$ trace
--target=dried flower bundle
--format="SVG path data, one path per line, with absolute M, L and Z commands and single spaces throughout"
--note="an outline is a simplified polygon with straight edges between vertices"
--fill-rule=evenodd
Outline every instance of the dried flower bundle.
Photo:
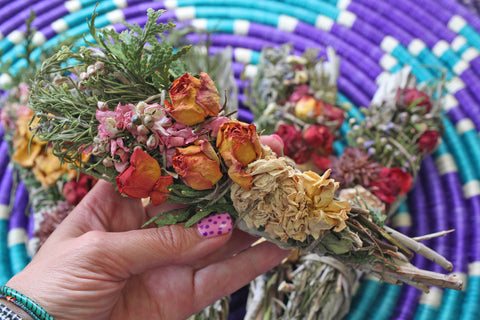
M 35 135 L 41 140 L 52 144 L 54 154 L 76 170 L 112 182 L 123 195 L 135 198 L 149 198 L 153 206 L 165 202 L 183 203 L 186 207 L 162 214 L 150 220 L 159 226 L 184 222 L 189 226 L 213 213 L 228 212 L 239 227 L 253 234 L 261 235 L 281 246 L 333 256 L 345 262 L 377 273 L 392 282 L 404 281 L 425 289 L 428 284 L 460 289 L 462 282 L 451 277 L 414 269 L 408 261 L 412 256 L 404 238 L 391 237 L 374 211 L 351 207 L 347 201 L 337 200 L 334 196 L 339 184 L 329 177 L 329 170 L 321 176 L 313 172 L 300 172 L 288 158 L 279 157 L 268 147 L 261 144 L 255 125 L 232 120 L 225 113 L 214 83 L 204 71 L 195 76 L 185 72 L 181 59 L 189 48 L 174 50 L 170 44 L 161 40 L 161 33 L 173 29 L 173 24 L 157 24 L 162 11 L 149 10 L 145 28 L 136 25 L 119 34 L 112 30 L 96 30 L 94 15 L 90 23 L 90 33 L 97 42 L 77 51 L 66 47 L 45 61 L 37 74 L 33 85 L 30 103 L 38 122 L 34 128 Z M 329 109 L 333 117 L 322 117 L 337 127 L 339 120 L 336 109 Z
M 383 81 L 369 108 L 361 108 L 362 114 L 345 122 L 345 114 L 350 108 L 337 102 L 336 83 L 339 72 L 339 60 L 331 48 L 327 49 L 327 60 L 318 57 L 314 51 L 309 51 L 301 57 L 292 56 L 291 47 L 287 45 L 280 48 L 264 48 L 255 75 L 249 68 L 250 84 L 246 90 L 247 102 L 256 117 L 255 122 L 259 128 L 276 133 L 285 143 L 284 154 L 293 160 L 297 168 L 314 171 L 326 175 L 332 170 L 331 176 L 339 185 L 335 196 L 370 211 L 371 218 L 362 218 L 361 210 L 353 209 L 360 215 L 346 220 L 347 229 L 362 235 L 364 228 L 381 226 L 391 234 L 396 232 L 383 225 L 387 212 L 393 212 L 410 187 L 418 172 L 422 158 L 434 150 L 442 130 L 439 99 L 433 99 L 434 93 L 441 97 L 441 84 L 419 86 L 408 68 Z M 356 274 L 351 262 L 337 256 L 337 263 L 324 265 L 318 255 L 315 263 L 301 258 L 296 261 L 290 261 L 271 272 L 265 281 L 282 278 L 289 284 L 290 293 L 275 291 L 263 292 L 263 301 L 283 301 L 283 308 L 273 308 L 276 317 L 286 319 L 306 309 L 317 309 L 324 319 L 342 318 L 342 305 L 349 304 L 350 294 Z M 324 282 L 314 285 L 322 290 L 317 292 L 307 284 L 293 284 L 290 277 L 286 277 L 285 268 L 299 270 L 295 273 L 301 278 L 321 277 Z M 370 235 L 361 241 L 371 241 L 372 245 L 385 246 L 384 242 L 376 238 L 385 232 L 369 230 Z M 387 272 L 381 272 L 371 264 L 367 269 L 361 266 L 356 269 L 381 274 L 384 280 L 392 282 Z M 354 248 L 355 238 L 345 234 L 335 244 L 348 242 L 344 248 Z M 334 145 L 336 141 L 349 143 L 341 155 L 334 155 Z M 248 305 L 251 314 L 260 315 L 269 312 L 257 304 Z M 251 285 L 253 296 L 262 296 L 256 291 L 258 283 Z M 376 253 L 369 253 L 377 257 L 385 257 L 382 249 Z M 448 271 L 452 267 L 444 259 L 441 263 Z M 315 291 L 318 299 L 302 293 Z M 344 269 L 349 269 L 350 281 L 346 281 Z M 272 236 L 271 227 L 264 229 L 266 236 Z M 437 261 L 438 255 L 430 251 L 430 258 Z M 346 139 L 340 134 L 346 131 L 350 126 Z M 277 210 L 290 211 L 278 204 Z M 266 214 L 262 212 L 253 214 L 261 217 Z M 318 249 L 317 253 L 322 256 L 326 253 Z M 268 200 L 257 197 L 262 204 Z M 387 260 L 391 262 L 396 259 L 390 256 Z M 263 277 L 255 281 L 262 283 Z M 288 197 L 278 197 L 286 201 Z M 403 263 L 394 261 L 397 266 Z M 272 221 L 277 226 L 279 221 Z M 389 262 L 383 261 L 385 267 Z M 255 199 L 252 193 L 249 197 Z

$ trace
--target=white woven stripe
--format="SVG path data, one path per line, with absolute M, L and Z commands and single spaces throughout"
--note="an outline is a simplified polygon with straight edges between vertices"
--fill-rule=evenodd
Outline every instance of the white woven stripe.
M 66 1 L 65 3 L 65 7 L 69 12 L 70 13 L 76 12 L 82 8 L 82 5 L 80 1 L 76 0 L 72 0 L 70 1 Z
M 69 27 L 65 20 L 61 18 L 52 23 L 51 26 L 54 31 L 58 34 L 59 34 L 69 29 Z
M 419 55 L 421 51 L 422 51 L 426 48 L 426 44 L 421 40 L 417 38 L 415 39 L 413 39 L 408 46 L 408 51 L 415 57 Z
M 449 21 L 447 25 L 449 29 L 450 29 L 456 33 L 457 33 L 467 24 L 466 20 L 462 17 L 457 15 L 454 15 Z
M 435 308 L 439 308 L 441 304 L 443 294 L 443 290 L 440 289 L 435 287 L 431 287 L 433 288 L 430 288 L 430 292 L 428 293 L 423 292 L 420 298 L 419 303 L 419 304 L 423 305 L 427 305 L 431 306 Z
M 244 48 L 235 48 L 234 52 L 235 60 L 242 63 L 247 64 L 251 63 L 251 60 L 252 50 Z
M 432 49 L 433 54 L 437 57 L 441 57 L 449 48 L 449 44 L 445 40 L 441 40 L 437 42 Z
M 42 32 L 38 31 L 37 30 L 33 36 L 32 41 L 35 45 L 39 46 L 43 45 L 46 41 L 46 37 L 45 36 Z
M 257 66 L 251 64 L 247 64 L 243 72 L 245 76 L 249 79 L 251 79 L 256 76 L 257 72 Z
M 18 244 L 25 244 L 27 241 L 27 237 L 26 230 L 23 228 L 15 228 L 8 231 L 8 246 L 11 247 Z
M 473 60 L 479 56 L 480 55 L 479 51 L 475 48 L 474 47 L 470 47 L 462 53 L 461 58 L 467 62 L 469 62 Z
M 462 190 L 465 198 L 469 199 L 469 198 L 480 195 L 480 184 L 478 180 L 474 180 L 467 183 L 462 186 Z
M 398 213 L 392 217 L 392 226 L 395 227 L 410 227 L 412 224 L 411 218 L 410 214 L 406 213 Z
M 178 4 L 177 0 L 168 0 L 164 1 L 165 8 L 168 10 L 174 9 L 178 7 Z
M 452 68 L 455 74 L 460 76 L 462 73 L 470 67 L 469 63 L 466 62 L 462 60 L 459 60 Z
M 18 30 L 13 30 L 7 37 L 7 39 L 14 44 L 17 45 L 22 42 L 25 38 L 23 33 L 22 32 Z
M 127 7 L 128 4 L 126 0 L 114 0 L 114 2 L 117 8 L 123 8 Z
M 386 71 L 383 71 L 376 77 L 375 82 L 378 85 L 382 84 L 390 78 L 390 73 Z
M 323 15 L 318 15 L 315 23 L 315 27 L 321 30 L 329 32 L 333 26 L 334 22 L 334 20 L 330 18 Z
M 125 17 L 122 11 L 122 10 L 119 9 L 108 12 L 106 15 L 108 20 L 111 24 L 114 24 L 120 22 L 125 21 Z
M 11 85 L 13 81 L 13 80 L 9 74 L 3 73 L 4 74 L 0 74 L 0 88 L 5 88 Z
M 181 21 L 185 21 L 194 19 L 196 14 L 196 10 L 194 6 L 189 6 L 185 7 L 182 7 L 178 8 L 175 10 L 175 14 L 178 20 Z
M 451 154 L 444 154 L 436 159 L 435 162 L 437 166 L 440 175 L 442 175 L 450 173 L 458 172 L 458 170 L 455 162 Z
M 475 262 L 469 263 L 468 268 L 469 277 L 470 276 L 480 276 L 480 261 Z
M 338 0 L 336 7 L 342 10 L 346 9 L 349 6 L 351 2 L 351 0 Z
M 234 33 L 238 35 L 247 35 L 249 31 L 250 26 L 250 22 L 247 20 L 235 20 L 234 23 Z
M 454 38 L 455 39 L 451 42 L 451 46 L 453 50 L 457 52 L 458 51 L 466 44 L 467 44 L 467 39 L 464 37 L 460 35 L 459 35 Z
M 459 106 L 458 100 L 451 94 L 447 94 L 443 97 L 441 105 L 443 110 L 446 112 L 447 112 L 454 108 Z
M 337 18 L 337 23 L 346 27 L 351 28 L 355 22 L 356 18 L 356 16 L 354 13 L 347 11 L 344 10 L 340 12 Z
M 386 52 L 389 53 L 390 53 L 399 45 L 399 41 L 393 37 L 391 36 L 386 36 L 382 41 L 380 45 L 381 49 Z
M 387 71 L 391 70 L 392 68 L 398 64 L 398 60 L 388 53 L 387 53 L 383 55 L 380 60 L 379 63 L 382 68 Z
M 8 205 L 0 205 L 0 219 L 3 220 L 8 220 L 10 216 L 10 211 Z
M 283 30 L 289 32 L 293 32 L 295 29 L 298 23 L 298 19 L 295 18 L 287 15 L 283 15 L 283 14 L 279 16 L 279 18 L 277 26 L 278 29 Z
M 468 131 L 476 129 L 474 123 L 468 118 L 466 118 L 461 120 L 456 124 L 456 130 L 459 135 L 461 135 Z
M 194 19 L 192 22 L 192 26 L 200 31 L 204 31 L 203 32 L 207 30 L 207 20 L 202 18 L 203 19 Z
M 454 94 L 460 90 L 464 89 L 465 87 L 465 83 L 461 79 L 457 77 L 453 77 L 451 80 L 446 82 L 446 87 L 448 91 L 452 94 Z

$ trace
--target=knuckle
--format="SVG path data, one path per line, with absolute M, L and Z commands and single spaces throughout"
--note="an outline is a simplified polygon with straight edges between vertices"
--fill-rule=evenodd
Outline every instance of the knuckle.
M 166 226 L 157 229 L 158 239 L 159 237 L 159 243 L 164 250 L 177 254 L 182 254 L 183 250 L 189 243 L 188 238 L 183 230 L 180 230 L 178 226 Z

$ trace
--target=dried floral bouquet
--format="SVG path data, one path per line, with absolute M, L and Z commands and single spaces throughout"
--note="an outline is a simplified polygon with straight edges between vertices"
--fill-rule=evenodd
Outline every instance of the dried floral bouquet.
M 435 83 L 418 84 L 408 68 L 388 77 L 384 77 L 368 109 L 364 108 L 346 122 L 345 112 L 352 109 L 350 105 L 339 103 L 336 88 L 340 62 L 333 49 L 327 48 L 328 61 L 319 56 L 317 50 L 309 49 L 301 56 L 292 55 L 292 46 L 285 45 L 279 48 L 263 48 L 258 66 L 249 69 L 244 75 L 249 84 L 246 89 L 247 104 L 255 115 L 258 129 L 276 133 L 285 144 L 284 153 L 296 163 L 297 168 L 312 170 L 321 174 L 327 170 L 333 169 L 332 176 L 340 185 L 338 197 L 353 204 L 376 212 L 375 219 L 382 224 L 405 197 L 417 175 L 422 158 L 434 150 L 443 129 L 440 108 L 442 82 L 441 78 Z M 289 319 L 308 313 L 308 319 L 340 319 L 347 313 L 351 295 L 357 273 L 352 266 L 331 258 L 308 254 L 303 254 L 270 271 L 266 276 L 258 277 L 252 284 L 246 319 L 254 319 L 270 313 L 274 318 Z M 323 279 L 316 284 L 305 279 Z M 358 230 L 359 225 L 349 225 L 353 230 Z M 334 154 L 334 144 L 339 144 L 338 149 Z M 392 235 L 397 232 L 387 228 Z
M 408 262 L 413 255 L 405 238 L 386 230 L 375 211 L 352 207 L 348 201 L 337 200 L 334 196 L 339 184 L 329 177 L 329 171 L 319 175 L 311 171 L 301 172 L 290 159 L 278 156 L 267 146 L 262 145 L 255 126 L 228 118 L 219 102 L 219 93 L 209 76 L 202 72 L 195 76 L 187 73 L 181 59 L 188 47 L 174 50 L 168 42 L 162 41 L 162 33 L 173 28 L 173 24 L 157 24 L 161 11 L 149 10 L 146 26 L 128 25 L 129 30 L 119 33 L 112 30 L 96 30 L 94 14 L 89 25 L 91 35 L 96 41 L 78 50 L 65 47 L 43 63 L 35 78 L 31 91 L 30 106 L 34 111 L 33 131 L 40 140 L 50 142 L 54 154 L 77 171 L 112 182 L 122 194 L 136 198 L 149 198 L 153 205 L 169 202 L 185 204 L 184 208 L 162 214 L 149 221 L 158 225 L 185 223 L 190 226 L 213 213 L 229 213 L 236 226 L 252 234 L 263 236 L 283 247 L 332 256 L 344 262 L 375 273 L 392 283 L 407 282 L 426 290 L 429 285 L 460 289 L 461 281 L 453 277 L 417 269 Z M 447 270 L 452 266 L 445 262 Z

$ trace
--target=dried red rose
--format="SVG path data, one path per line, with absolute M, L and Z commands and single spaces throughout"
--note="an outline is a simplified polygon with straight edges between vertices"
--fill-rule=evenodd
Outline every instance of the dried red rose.
M 408 192 L 412 184 L 412 176 L 408 173 L 397 167 L 389 168 L 384 167 L 380 169 L 380 173 L 377 180 L 371 182 L 370 187 L 373 193 L 379 198 L 383 201 L 387 203 L 393 203 L 397 196 L 404 194 Z

